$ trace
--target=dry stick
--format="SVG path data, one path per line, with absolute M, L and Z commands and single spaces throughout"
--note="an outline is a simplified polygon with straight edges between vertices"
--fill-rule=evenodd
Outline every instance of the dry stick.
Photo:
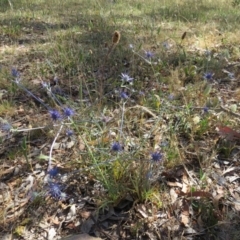
M 224 111 L 228 113 L 234 115 L 232 116 L 240 117 L 240 114 L 234 112 L 229 109 L 226 108 L 221 105 L 220 108 Z
M 53 141 L 50 149 L 49 158 L 48 167 L 48 171 L 51 170 L 52 166 L 52 151 L 56 141 L 63 127 L 63 125 L 62 123 Z

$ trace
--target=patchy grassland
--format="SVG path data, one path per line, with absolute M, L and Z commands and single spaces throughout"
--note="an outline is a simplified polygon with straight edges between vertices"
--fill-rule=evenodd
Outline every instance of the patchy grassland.
M 67 235 L 83 233 L 107 239 L 240 239 L 239 201 L 239 146 L 240 140 L 239 117 L 240 84 L 239 3 L 235 1 L 187 0 L 178 1 L 168 0 L 101 0 L 97 1 L 77 0 L 35 0 L 2 0 L 0 11 L 0 113 L 1 120 L 0 151 L 0 228 L 3 239 L 59 239 Z M 64 113 L 67 118 L 59 118 L 55 111 Z

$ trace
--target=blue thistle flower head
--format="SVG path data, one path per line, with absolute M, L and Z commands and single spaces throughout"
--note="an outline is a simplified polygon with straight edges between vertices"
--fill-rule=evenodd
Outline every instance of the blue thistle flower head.
M 123 150 L 123 148 L 119 142 L 114 142 L 111 147 L 111 150 L 115 152 L 118 152 Z
M 173 94 L 169 94 L 168 99 L 170 100 L 174 100 L 174 95 Z
M 41 82 L 42 87 L 48 89 L 50 88 L 50 84 L 46 82 Z
M 0 123 L 0 130 L 4 131 L 5 132 L 9 132 L 12 128 L 12 126 L 7 122 L 2 122 L 4 123 Z
M 51 168 L 48 172 L 48 174 L 51 176 L 49 177 L 53 177 L 57 176 L 57 175 L 59 171 L 57 167 L 53 167 L 55 168 Z
M 73 135 L 74 133 L 74 131 L 70 129 L 69 128 L 66 132 L 66 135 L 69 137 Z
M 170 46 L 168 42 L 166 41 L 162 43 L 162 45 L 165 50 L 169 50 L 170 48 Z
M 209 109 L 207 106 L 204 106 L 203 108 L 203 112 L 206 113 L 208 113 Z
M 150 51 L 145 51 L 145 54 L 146 58 L 150 59 L 151 58 L 155 55 Z
M 131 78 L 128 74 L 121 73 L 121 80 L 124 82 L 131 83 L 134 79 L 135 78 Z
M 74 115 L 74 112 L 71 108 L 67 107 L 63 109 L 64 114 L 66 117 L 70 117 Z
M 211 51 L 209 50 L 205 50 L 205 56 L 207 57 L 211 57 Z
M 12 76 L 15 78 L 15 82 L 18 84 L 20 82 L 21 78 L 20 79 L 20 74 L 14 67 L 11 71 Z
M 162 160 L 163 156 L 160 152 L 157 151 L 151 154 L 151 160 L 155 162 L 160 162 Z
M 20 78 L 20 73 L 16 70 L 18 69 L 12 68 L 11 73 L 14 78 Z
M 51 116 L 51 117 L 54 121 L 58 121 L 57 120 L 61 119 L 61 114 L 56 110 L 50 110 L 49 112 Z
M 206 74 L 205 72 L 203 76 L 204 78 L 204 79 L 208 80 L 212 80 L 212 79 L 214 75 L 214 74 L 210 72 L 206 72 Z
M 57 200 L 65 200 L 67 196 L 66 193 L 62 192 L 63 188 L 63 186 L 57 183 L 52 182 L 51 181 L 48 185 L 47 193 L 53 198 Z
M 128 95 L 126 92 L 122 91 L 120 94 L 120 97 L 123 99 L 128 99 L 129 96 Z
M 228 78 L 231 80 L 234 80 L 235 78 L 234 73 L 229 72 L 228 74 Z

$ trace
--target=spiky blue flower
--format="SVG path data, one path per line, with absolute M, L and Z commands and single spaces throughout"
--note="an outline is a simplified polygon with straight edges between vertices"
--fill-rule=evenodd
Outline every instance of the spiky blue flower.
M 9 132 L 12 128 L 12 126 L 7 122 L 2 122 L 4 123 L 0 123 L 0 130 L 4 131 L 5 132 Z
M 174 95 L 173 94 L 169 94 L 168 99 L 170 100 L 174 100 Z
M 206 72 L 206 74 L 205 72 L 203 76 L 204 78 L 204 79 L 208 80 L 212 80 L 212 79 L 214 75 L 214 74 L 210 72 Z
M 146 58 L 150 59 L 151 58 L 155 55 L 150 51 L 145 51 L 145 54 Z
M 16 70 L 18 69 L 12 68 L 11 73 L 14 78 L 19 78 L 20 77 L 20 73 Z
M 21 80 L 20 75 L 20 74 L 14 67 L 11 71 L 12 76 L 15 78 L 15 83 L 18 84 L 19 84 L 20 80 Z
M 129 96 L 128 95 L 126 92 L 122 91 L 120 94 L 120 97 L 123 99 L 128 99 Z
M 115 152 L 118 152 L 123 150 L 123 148 L 119 142 L 114 142 L 111 147 L 111 150 Z
M 73 135 L 74 134 L 73 130 L 70 129 L 66 131 L 66 135 L 69 137 Z
M 208 113 L 209 109 L 207 106 L 204 106 L 203 108 L 203 112 L 206 113 Z
M 158 162 L 162 160 L 163 156 L 160 152 L 157 151 L 151 154 L 151 160 L 155 162 Z
M 46 82 L 41 82 L 42 87 L 48 89 L 50 88 L 50 84 Z
M 131 78 L 128 74 L 121 73 L 121 80 L 124 82 L 131 83 L 134 79 L 135 78 Z
M 228 74 L 228 78 L 231 80 L 234 80 L 235 78 L 234 73 L 229 72 Z
M 50 110 L 49 112 L 51 116 L 51 118 L 55 121 L 59 120 L 61 118 L 61 114 L 56 110 Z
M 51 168 L 48 172 L 48 174 L 52 177 L 58 176 L 57 175 L 59 171 L 57 167 L 53 167 L 55 168 Z
M 170 47 L 169 43 L 165 41 L 165 42 L 162 43 L 162 45 L 165 50 L 169 50 L 170 48 Z
M 57 200 L 65 200 L 66 198 L 66 193 L 62 192 L 63 188 L 63 186 L 57 183 L 52 182 L 51 181 L 48 185 L 47 193 L 53 198 Z
M 67 107 L 63 109 L 64 114 L 66 117 L 70 117 L 74 115 L 74 112 L 71 108 Z

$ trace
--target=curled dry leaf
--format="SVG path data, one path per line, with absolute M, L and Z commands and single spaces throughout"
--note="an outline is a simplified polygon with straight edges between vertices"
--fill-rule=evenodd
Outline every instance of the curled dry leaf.
M 171 202 L 173 203 L 177 200 L 178 196 L 178 195 L 174 189 L 172 188 L 171 187 L 170 192 Z
M 202 197 L 211 198 L 212 196 L 213 195 L 207 192 L 201 191 L 196 191 L 195 192 L 191 192 L 185 193 L 181 192 L 177 193 L 181 196 L 190 197 Z
M 188 178 L 186 173 L 184 173 L 182 177 L 182 191 L 183 193 L 187 193 L 189 190 L 189 183 Z
M 213 202 L 214 208 L 219 211 L 219 200 L 224 197 L 224 194 L 219 194 L 215 196 L 214 195 Z
M 48 234 L 48 240 L 53 240 L 56 234 L 56 231 L 53 227 L 49 229 Z
M 190 221 L 189 205 L 189 201 L 188 203 L 187 199 L 183 199 L 182 203 L 181 214 L 181 223 L 186 227 L 187 227 Z
M 147 218 L 148 216 L 147 211 L 144 205 L 138 205 L 138 206 L 136 210 L 141 214 L 143 218 Z
M 227 139 L 228 140 L 233 140 L 240 139 L 240 133 L 236 131 L 229 127 L 225 126 L 217 126 L 216 130 L 217 130 L 220 136 Z
M 90 217 L 91 213 L 90 211 L 81 211 L 80 214 L 83 219 L 88 219 Z

